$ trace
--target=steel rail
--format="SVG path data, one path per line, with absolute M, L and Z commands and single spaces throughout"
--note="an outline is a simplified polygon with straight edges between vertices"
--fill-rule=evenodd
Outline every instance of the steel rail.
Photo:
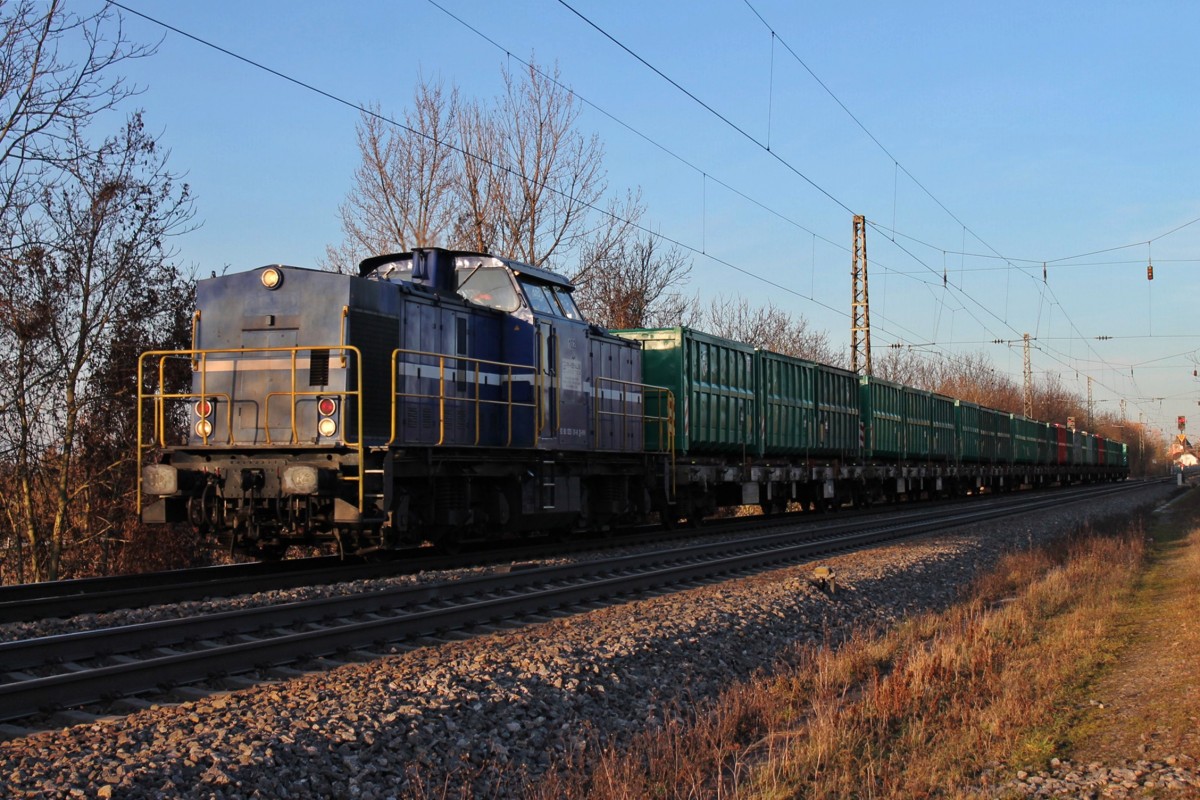
M 427 570 L 455 569 L 635 544 L 661 542 L 688 536 L 722 533 L 747 526 L 763 524 L 763 517 L 707 521 L 699 531 L 655 529 L 654 533 L 580 539 L 565 543 L 534 543 L 451 555 L 423 546 L 395 552 L 385 561 L 345 562 L 336 556 L 206 567 L 151 573 L 0 586 L 0 624 L 100 612 L 320 584 L 396 576 Z M 917 508 L 954 508 L 958 505 L 920 505 L 882 507 L 839 514 L 787 514 L 775 519 L 824 529 L 838 518 L 906 514 Z M 988 498 L 949 502 L 982 507 L 992 502 L 1025 502 L 1016 495 L 998 495 Z M 1065 489 L 1064 501 L 1087 489 Z M 1143 485 L 1137 482 L 1124 482 L 1128 485 Z
M 862 521 L 848 523 L 814 541 L 794 531 L 729 542 L 696 544 L 652 555 L 634 554 L 604 561 L 539 568 L 520 572 L 520 587 L 510 574 L 484 576 L 452 582 L 282 605 L 0 644 L 0 668 L 17 674 L 0 686 L 0 720 L 20 719 L 57 707 L 71 707 L 259 667 L 427 635 L 708 578 L 870 545 L 882 541 L 1059 506 L 1062 497 L 1043 497 L 1034 502 L 994 509 L 963 509 L 929 518 L 864 526 Z M 48 657 L 69 662 L 119 650 L 126 654 L 199 639 L 205 644 L 193 652 L 171 652 L 90 669 L 72 663 L 66 673 L 42 677 L 21 676 L 18 670 L 45 665 Z M 319 623 L 319 629 L 285 633 L 279 627 Z M 1078 501 L 1121 490 L 1120 485 L 1074 497 Z M 231 644 L 209 642 L 212 637 L 241 639 Z M 361 619 L 345 623 L 335 621 L 350 615 Z M 124 639 L 119 647 L 111 640 Z

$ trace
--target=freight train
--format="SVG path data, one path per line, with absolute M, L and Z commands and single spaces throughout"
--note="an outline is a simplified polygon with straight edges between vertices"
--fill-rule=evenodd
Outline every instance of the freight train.
M 723 507 L 752 504 L 773 512 L 794 503 L 808 509 L 1124 478 L 1128 469 L 1123 443 L 709 335 L 686 327 L 612 332 L 586 322 L 572 298 L 572 284 L 553 272 L 487 254 L 425 248 L 366 259 L 355 276 L 280 265 L 198 281 L 191 349 L 143 353 L 138 371 L 138 509 L 145 523 L 188 523 L 257 558 L 280 558 L 289 546 L 335 544 L 342 553 L 363 553 L 426 541 L 449 548 L 466 540 L 569 533 L 647 519 L 697 520 Z M 171 382 L 181 367 L 190 373 L 190 386 Z

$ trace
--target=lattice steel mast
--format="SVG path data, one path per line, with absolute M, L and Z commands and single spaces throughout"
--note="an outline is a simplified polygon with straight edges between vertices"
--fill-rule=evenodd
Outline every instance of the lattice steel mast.
M 1023 404 L 1023 413 L 1026 418 L 1033 418 L 1033 400 L 1032 375 L 1030 349 L 1030 335 L 1024 332 L 1023 337 L 1024 403 Z
M 868 275 L 865 236 L 865 216 L 856 214 L 853 219 L 854 242 L 853 247 L 852 280 L 851 371 L 868 375 L 872 375 L 870 328 L 868 290 Z

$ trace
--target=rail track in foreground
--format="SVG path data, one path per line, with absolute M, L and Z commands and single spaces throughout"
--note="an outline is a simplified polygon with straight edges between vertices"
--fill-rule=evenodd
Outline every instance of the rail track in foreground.
M 624 528 L 566 541 L 539 539 L 507 541 L 448 555 L 430 546 L 408 548 L 367 559 L 330 556 L 192 568 L 159 572 L 0 586 L 0 625 L 104 612 L 302 587 L 395 577 L 429 571 L 452 570 L 563 556 L 586 551 L 679 541 L 701 535 L 722 535 L 773 523 L 825 526 L 832 520 L 846 520 L 881 515 L 910 514 L 931 504 L 919 503 L 861 509 L 841 509 L 834 513 L 800 512 L 705 521 L 699 529 L 686 528 L 666 529 L 659 525 Z M 985 503 L 1022 502 L 1023 494 L 935 502 L 931 505 L 942 508 Z M 1088 488 L 1074 487 L 1056 490 L 1067 494 Z
M 536 567 L 436 583 L 0 643 L 0 720 L 22 726 L 5 725 L 2 732 L 11 736 L 138 708 L 150 702 L 184 698 L 295 674 L 291 664 L 314 670 L 348 661 L 378 658 L 389 648 L 410 648 L 453 631 L 487 632 L 546 619 L 548 614 L 571 613 L 624 598 L 730 577 L 898 539 L 1094 499 L 1145 485 L 1123 482 L 1073 492 L 1032 495 L 1027 502 L 950 508 L 924 507 L 929 513 L 896 519 L 860 518 L 826 526 L 817 533 L 804 528 L 565 565 Z M 187 689 L 200 682 L 209 688 Z
M 706 521 L 702 527 L 667 529 L 660 525 L 623 528 L 564 541 L 545 538 L 505 541 L 450 554 L 431 546 L 415 547 L 382 554 L 373 559 L 322 557 L 214 566 L 140 574 L 0 586 L 0 624 L 34 621 L 53 617 L 65 619 L 78 615 L 303 587 L 388 578 L 430 571 L 453 570 L 556 557 L 600 549 L 670 542 L 707 534 L 719 535 L 777 520 L 791 524 L 820 525 L 830 520 L 897 512 L 892 506 L 830 514 L 806 512 Z M 969 504 L 979 500 L 954 501 Z

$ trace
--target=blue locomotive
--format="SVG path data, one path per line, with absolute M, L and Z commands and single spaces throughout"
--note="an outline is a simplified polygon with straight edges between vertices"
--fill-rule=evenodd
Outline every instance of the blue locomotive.
M 1120 478 L 1128 473 L 1125 446 L 1119 442 L 680 328 L 608 332 L 583 320 L 568 281 L 549 271 L 485 254 L 426 248 L 367 259 L 356 276 L 276 265 L 198 282 L 191 350 L 144 353 L 139 364 L 139 509 L 145 523 L 186 522 L 260 558 L 280 557 L 289 545 L 336 543 L 341 552 L 362 553 L 426 540 L 446 547 L 462 541 L 590 529 L 649 517 L 697 519 L 721 507 L 752 504 L 779 511 L 793 503 L 815 508 Z M 187 391 L 172 391 L 169 376 L 182 365 L 191 375 Z
M 660 479 L 670 455 L 644 446 L 646 424 L 671 425 L 666 392 L 641 384 L 641 346 L 586 323 L 571 296 L 572 286 L 555 273 L 489 255 L 432 248 L 364 260 L 358 277 L 278 265 L 198 282 L 192 350 L 143 354 L 139 374 L 141 514 L 145 522 L 186 522 L 231 541 L 236 549 L 271 558 L 293 544 L 335 540 L 344 553 L 425 540 L 447 545 L 469 537 L 501 536 L 592 527 L 640 517 L 663 501 Z M 161 377 L 177 359 L 191 360 L 191 391 L 170 393 Z M 188 431 L 183 441 L 172 441 L 179 417 L 182 405 Z M 647 421 L 647 400 L 660 410 Z

